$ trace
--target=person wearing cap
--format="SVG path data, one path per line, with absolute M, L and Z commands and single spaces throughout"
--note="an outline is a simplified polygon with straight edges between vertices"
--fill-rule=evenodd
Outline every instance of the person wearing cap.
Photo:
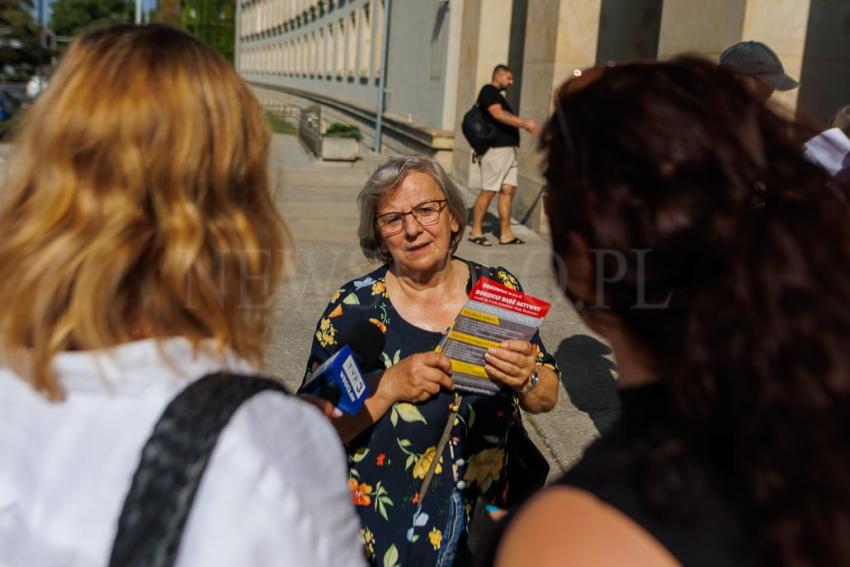
M 773 50 L 763 43 L 756 41 L 741 41 L 727 48 L 720 56 L 720 64 L 728 69 L 762 101 L 766 102 L 775 91 L 788 91 L 799 87 L 799 82 L 787 75 L 779 58 Z

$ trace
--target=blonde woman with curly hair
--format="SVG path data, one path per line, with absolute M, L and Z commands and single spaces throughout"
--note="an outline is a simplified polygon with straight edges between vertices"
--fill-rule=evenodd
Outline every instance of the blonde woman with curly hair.
M 205 375 L 226 372 L 234 381 L 251 378 L 262 359 L 271 314 L 270 300 L 282 277 L 286 231 L 272 201 L 266 170 L 269 133 L 260 107 L 230 64 L 195 38 L 163 26 L 119 26 L 86 33 L 75 40 L 18 133 L 16 151 L 0 205 L 0 441 L 0 565 L 104 565 L 108 560 L 119 517 L 144 445 L 162 412 L 179 393 Z M 344 455 L 333 429 L 314 407 L 285 395 L 266 391 L 248 399 L 224 426 L 197 491 L 176 561 L 180 565 L 294 564 L 345 565 L 361 563 L 358 524 L 350 503 Z

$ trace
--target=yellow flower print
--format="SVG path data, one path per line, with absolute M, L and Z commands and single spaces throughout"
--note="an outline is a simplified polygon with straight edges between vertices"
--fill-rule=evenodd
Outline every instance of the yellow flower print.
M 424 479 L 431 465 L 436 453 L 436 447 L 432 446 L 427 449 L 418 459 L 413 468 L 413 477 L 417 479 Z M 442 470 L 441 462 L 443 461 L 441 456 L 435 470 L 435 474 L 440 474 Z
M 371 560 L 374 555 L 374 536 L 372 531 L 367 528 L 361 528 L 360 531 L 361 537 L 363 541 L 367 559 Z
M 488 480 L 493 481 L 498 478 L 504 466 L 504 450 L 496 448 L 490 448 L 477 453 L 469 460 L 467 469 L 464 476 L 464 480 L 469 481 L 475 481 L 480 486 L 487 484 L 489 485 Z
M 499 270 L 496 275 L 501 282 L 504 286 L 514 290 L 519 290 L 519 285 L 518 280 L 512 275 L 504 271 Z
M 386 291 L 385 281 L 377 281 L 373 283 L 371 289 L 372 295 L 385 295 Z
M 338 289 L 331 297 L 328 304 L 332 304 L 338 300 L 343 290 L 342 289 Z
M 325 347 L 336 344 L 336 337 L 335 339 L 336 330 L 331 323 L 329 318 L 323 318 L 320 323 L 319 329 L 316 333 L 316 338 L 323 347 Z
M 442 535 L 441 531 L 435 528 L 432 528 L 428 535 L 429 540 L 435 550 L 439 550 L 441 546 Z

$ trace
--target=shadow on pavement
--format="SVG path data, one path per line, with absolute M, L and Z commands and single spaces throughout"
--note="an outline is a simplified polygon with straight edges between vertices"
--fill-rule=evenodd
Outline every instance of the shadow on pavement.
M 487 235 L 488 233 L 493 235 L 498 240 L 501 235 L 499 217 L 488 211 L 485 214 L 482 224 L 482 228 L 483 234 Z M 467 224 L 470 228 L 472 224 L 472 207 L 467 208 Z
M 599 432 L 607 431 L 619 415 L 620 402 L 617 390 L 617 382 L 613 373 L 615 366 L 613 362 L 608 356 L 612 352 L 608 346 L 588 335 L 575 335 L 561 341 L 554 355 L 562 372 L 562 381 L 571 401 L 576 408 L 588 414 Z

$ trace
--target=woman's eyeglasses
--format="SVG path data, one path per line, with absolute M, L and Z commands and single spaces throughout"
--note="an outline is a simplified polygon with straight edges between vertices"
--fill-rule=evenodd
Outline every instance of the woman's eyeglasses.
M 404 228 L 404 219 L 407 215 L 411 215 L 420 225 L 425 226 L 436 224 L 442 211 L 447 203 L 447 199 L 439 200 L 426 201 L 414 207 L 408 212 L 391 212 L 380 215 L 375 219 L 375 223 L 382 236 L 391 236 L 400 233 Z

